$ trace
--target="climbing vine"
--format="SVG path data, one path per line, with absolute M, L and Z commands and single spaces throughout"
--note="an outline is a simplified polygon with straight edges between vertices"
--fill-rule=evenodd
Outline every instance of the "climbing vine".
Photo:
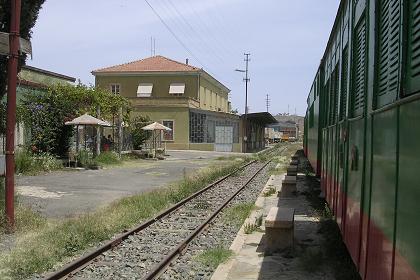
M 46 92 L 27 90 L 23 95 L 18 110 L 18 119 L 30 128 L 31 135 L 30 140 L 30 145 L 33 151 L 39 151 L 52 153 L 58 155 L 64 155 L 68 150 L 73 130 L 71 126 L 66 126 L 64 123 L 86 113 L 96 116 L 97 108 L 100 108 L 100 118 L 111 120 L 119 114 L 120 108 L 123 108 L 124 119 L 128 122 L 129 116 L 129 103 L 127 99 L 119 95 L 115 95 L 108 91 L 100 88 L 91 87 L 81 84 L 76 86 L 59 84 L 48 88 Z

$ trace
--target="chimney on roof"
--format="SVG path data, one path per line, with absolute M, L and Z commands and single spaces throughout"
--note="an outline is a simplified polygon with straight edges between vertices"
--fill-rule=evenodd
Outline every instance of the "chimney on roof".
M 184 64 L 189 65 L 189 60 L 190 59 L 186 58 L 186 63 Z

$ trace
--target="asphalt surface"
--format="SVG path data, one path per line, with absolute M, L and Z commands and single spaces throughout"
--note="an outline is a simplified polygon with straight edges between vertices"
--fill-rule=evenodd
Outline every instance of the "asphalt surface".
M 71 217 L 86 213 L 109 204 L 117 199 L 163 187 L 183 178 L 184 174 L 189 174 L 216 162 L 218 157 L 233 156 L 242 154 L 213 152 L 191 151 L 168 151 L 169 156 L 164 160 L 140 160 L 119 166 L 100 170 L 60 171 L 34 176 L 17 176 L 17 190 L 23 203 L 44 216 L 52 218 Z

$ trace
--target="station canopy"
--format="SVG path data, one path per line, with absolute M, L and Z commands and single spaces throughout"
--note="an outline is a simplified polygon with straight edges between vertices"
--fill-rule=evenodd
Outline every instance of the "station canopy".
M 268 125 L 278 123 L 278 122 L 270 113 L 266 112 L 258 112 L 256 113 L 251 113 L 247 114 L 247 121 L 257 123 L 261 125 Z M 245 119 L 245 115 L 243 115 L 242 114 L 241 119 Z

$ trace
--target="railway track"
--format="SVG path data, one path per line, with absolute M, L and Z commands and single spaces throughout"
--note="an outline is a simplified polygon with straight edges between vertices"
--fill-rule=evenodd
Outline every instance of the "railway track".
M 188 245 L 243 189 L 247 187 L 250 183 L 270 162 L 262 163 L 255 161 L 251 161 L 232 173 L 225 176 L 201 190 L 133 229 L 124 233 L 93 251 L 85 255 L 52 274 L 48 275 L 45 279 L 118 279 L 122 278 L 145 279 L 154 279 L 160 275 L 171 262 L 185 250 Z

